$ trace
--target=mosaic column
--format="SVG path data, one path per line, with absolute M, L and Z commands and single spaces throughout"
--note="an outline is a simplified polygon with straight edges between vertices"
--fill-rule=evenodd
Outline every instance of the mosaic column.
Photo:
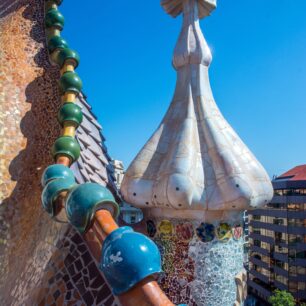
M 189 305 L 199 305 L 216 306 L 233 305 L 236 299 L 236 289 L 235 277 L 243 270 L 243 246 L 244 242 L 241 215 L 239 214 L 225 221 L 213 220 L 194 220 L 179 218 L 170 218 L 164 219 L 161 217 L 151 215 L 147 210 L 145 219 L 147 235 L 153 239 L 160 249 L 163 259 L 163 267 L 164 275 L 160 278 L 160 282 L 165 292 L 174 303 L 186 303 Z
M 166 12 L 175 17 L 182 13 L 183 17 L 182 29 L 175 47 L 172 62 L 177 72 L 177 82 L 174 96 L 167 112 L 157 129 L 135 158 L 127 170 L 122 183 L 121 190 L 125 201 L 143 210 L 147 234 L 159 245 L 163 258 L 164 277 L 160 278 L 160 283 L 172 302 L 203 306 L 232 306 L 236 299 L 235 276 L 243 270 L 243 261 L 242 212 L 268 203 L 272 197 L 273 190 L 267 173 L 222 115 L 215 102 L 209 82 L 208 70 L 212 59 L 212 55 L 200 28 L 199 19 L 208 16 L 217 4 L 214 0 L 165 0 L 160 2 Z

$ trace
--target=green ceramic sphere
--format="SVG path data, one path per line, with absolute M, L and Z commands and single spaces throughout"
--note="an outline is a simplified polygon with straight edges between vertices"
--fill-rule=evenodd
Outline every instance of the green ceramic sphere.
M 61 155 L 62 156 L 66 156 L 70 159 L 72 163 L 78 159 L 80 155 L 80 148 L 79 144 L 75 138 L 70 136 L 62 136 L 58 138 L 57 139 L 52 148 L 52 154 L 55 160 L 56 160 L 57 156 Z
M 68 48 L 68 43 L 62 37 L 58 36 L 54 36 L 50 38 L 48 42 L 48 49 L 50 53 L 51 53 L 57 49 L 61 49 Z
M 82 82 L 80 78 L 77 73 L 70 71 L 66 71 L 61 77 L 59 81 L 60 88 L 63 93 L 68 92 L 73 92 L 77 94 L 81 91 L 82 87 Z
M 78 127 L 82 121 L 83 117 L 83 115 L 82 111 L 80 107 L 74 103 L 67 103 L 63 104 L 59 111 L 58 116 L 58 120 L 59 122 L 63 127 L 64 123 L 65 122 L 71 122 L 73 123 Z
M 61 12 L 54 8 L 51 8 L 47 13 L 45 17 L 45 24 L 46 28 L 52 28 L 52 27 L 62 30 L 64 25 L 64 17 L 61 13 Z
M 107 188 L 95 183 L 84 183 L 73 188 L 67 197 L 65 205 L 67 217 L 69 221 L 79 232 L 83 233 L 87 231 L 90 227 L 93 221 L 94 215 L 97 210 L 102 209 L 108 210 L 112 215 L 115 219 L 119 213 L 119 207 L 115 200 L 113 195 Z
M 57 64 L 62 68 L 65 63 L 65 61 L 70 60 L 72 60 L 74 63 L 74 68 L 78 68 L 77 67 L 79 64 L 80 59 L 79 54 L 75 51 L 71 49 L 67 48 L 65 48 L 60 51 L 57 58 Z

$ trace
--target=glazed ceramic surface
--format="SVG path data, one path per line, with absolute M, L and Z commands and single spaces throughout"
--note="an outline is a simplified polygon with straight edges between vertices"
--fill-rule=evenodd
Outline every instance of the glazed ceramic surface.
M 208 74 L 208 69 L 212 59 L 212 55 L 199 26 L 199 9 L 204 1 L 184 0 L 185 1 L 162 1 L 163 7 L 170 2 L 174 5 L 179 2 L 183 16 L 183 25 L 175 48 L 172 63 L 177 72 L 177 82 L 174 96 L 169 108 L 160 125 L 136 157 L 127 170 L 121 188 L 125 201 L 141 208 L 148 208 L 158 209 L 156 215 L 164 213 L 181 217 L 189 214 L 190 218 L 194 218 L 193 210 L 201 212 L 196 216 L 204 218 L 203 211 L 228 211 L 235 210 L 239 211 L 265 205 L 272 197 L 272 186 L 265 170 L 235 132 L 222 115 L 215 102 L 210 86 Z M 185 211 L 180 214 L 174 210 Z
M 246 288 L 241 280 L 239 290 L 236 279 L 243 279 L 244 242 L 242 222 L 242 211 L 267 204 L 272 197 L 273 189 L 267 173 L 222 115 L 214 99 L 210 85 L 208 70 L 213 57 L 200 28 L 199 19 L 209 15 L 216 5 L 216 1 L 202 0 L 165 0 L 161 3 L 166 12 L 175 17 L 183 13 L 183 26 L 173 53 L 172 63 L 177 72 L 177 81 L 174 96 L 167 112 L 157 129 L 135 158 L 127 170 L 121 186 L 121 190 L 125 201 L 143 210 L 145 218 L 142 225 L 148 236 L 154 240 L 160 249 L 164 274 L 159 280 L 162 287 L 173 303 L 202 306 L 218 306 L 241 305 L 244 293 L 241 288 Z

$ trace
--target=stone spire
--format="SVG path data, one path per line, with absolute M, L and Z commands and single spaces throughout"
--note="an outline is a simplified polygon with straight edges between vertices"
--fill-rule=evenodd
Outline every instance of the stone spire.
M 210 50 L 200 29 L 199 18 L 208 16 L 217 3 L 211 0 L 165 0 L 160 3 L 167 12 L 174 17 L 183 12 L 183 18 L 182 29 L 175 48 L 173 58 L 173 65 L 177 72 L 177 81 L 174 96 L 167 112 L 160 125 L 133 161 L 127 170 L 121 188 L 125 201 L 141 208 L 150 208 L 151 213 L 164 216 L 209 219 L 218 219 L 219 213 L 223 214 L 230 211 L 240 211 L 263 205 L 271 200 L 273 192 L 269 177 L 262 166 L 224 118 L 216 104 L 211 90 L 208 73 L 208 69 L 212 59 Z

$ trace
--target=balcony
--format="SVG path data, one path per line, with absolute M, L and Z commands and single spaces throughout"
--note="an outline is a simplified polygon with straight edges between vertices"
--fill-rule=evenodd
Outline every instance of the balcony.
M 269 277 L 268 277 L 260 272 L 254 269 L 251 269 L 249 272 L 250 274 L 264 282 L 264 283 L 269 284 Z
M 270 253 L 269 250 L 253 245 L 251 245 L 250 250 L 256 252 L 257 252 L 263 255 L 268 256 L 269 256 Z
M 289 274 L 289 280 L 296 282 L 306 282 L 306 275 L 304 274 L 298 274 L 294 276 L 293 276 Z
M 279 281 L 275 280 L 274 279 L 274 283 L 275 287 L 281 290 L 288 290 L 288 286 Z
M 302 210 L 304 211 L 290 211 L 286 212 L 288 213 L 288 218 L 291 219 L 306 219 L 306 211 Z
M 265 288 L 271 288 L 264 283 L 256 282 L 254 281 L 249 279 L 247 282 L 247 285 L 252 288 L 259 292 L 261 295 L 265 297 L 265 299 L 268 299 L 271 295 L 272 290 L 270 291 Z
M 306 243 L 297 243 L 294 245 L 294 249 L 296 249 L 298 251 L 306 251 Z
M 259 228 L 270 230 L 275 232 L 279 232 L 291 234 L 298 234 L 302 235 L 306 234 L 306 227 L 291 226 L 279 225 L 257 221 L 252 220 L 250 223 L 250 225 L 254 227 Z
M 296 219 L 306 219 L 306 211 L 302 210 L 303 211 L 292 211 L 285 209 L 257 209 L 253 211 L 252 210 L 252 215 L 268 216 L 273 217 L 283 218 Z
M 290 259 L 289 257 L 289 263 L 295 266 L 306 267 L 306 259 L 304 258 L 300 258 Z
M 285 277 L 288 277 L 288 271 L 282 268 L 275 265 L 273 265 L 273 267 L 274 273 Z
M 297 240 L 290 240 L 288 244 L 288 247 L 291 249 L 293 249 L 300 252 L 302 251 L 306 251 L 306 243 L 304 242 L 300 239 L 295 239 Z
M 287 226 L 281 225 L 277 225 L 275 224 L 252 220 L 250 223 L 250 225 L 259 229 L 265 229 L 277 232 L 280 232 L 287 233 Z
M 274 239 L 272 237 L 264 236 L 265 235 L 256 234 L 252 232 L 250 232 L 249 237 L 255 240 L 259 240 L 263 242 L 269 243 L 270 244 L 274 244 Z
M 272 181 L 273 187 L 273 188 L 277 190 L 280 189 L 304 189 L 306 185 L 306 181 L 304 180 L 277 180 L 277 179 Z
M 273 252 L 273 258 L 279 260 L 283 262 L 288 262 L 288 255 L 286 254 L 275 252 Z
M 263 261 L 252 256 L 251 256 L 249 260 L 251 262 L 256 265 L 264 268 L 268 270 L 269 270 L 269 264 Z
M 283 204 L 290 203 L 297 204 L 301 204 L 306 203 L 306 195 L 301 195 L 295 194 L 297 195 L 288 195 L 284 196 L 276 195 L 272 198 L 271 203 L 274 204 L 279 204 L 277 203 Z
M 306 290 L 298 290 L 298 291 L 293 293 L 293 296 L 297 299 L 306 299 Z

